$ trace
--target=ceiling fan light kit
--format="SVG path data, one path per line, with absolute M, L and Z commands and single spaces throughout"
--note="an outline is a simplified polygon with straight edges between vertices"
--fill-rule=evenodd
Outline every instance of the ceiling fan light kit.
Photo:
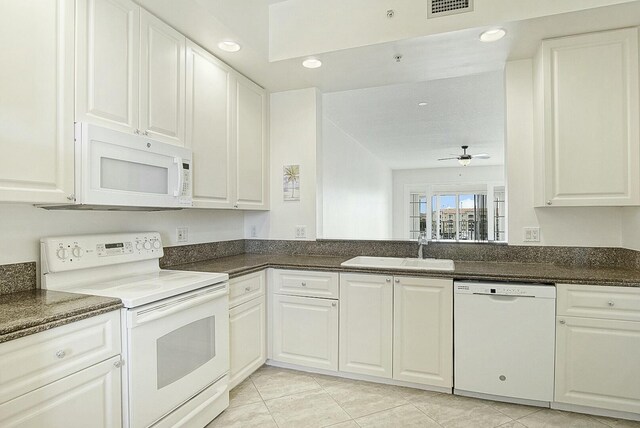
M 468 166 L 471 162 L 471 160 L 475 158 L 480 159 L 489 159 L 491 156 L 485 153 L 473 155 L 467 153 L 468 145 L 464 145 L 460 147 L 463 149 L 463 154 L 459 155 L 455 157 L 446 158 L 442 158 L 438 159 L 439 161 L 448 160 L 457 160 L 460 165 L 464 167 Z

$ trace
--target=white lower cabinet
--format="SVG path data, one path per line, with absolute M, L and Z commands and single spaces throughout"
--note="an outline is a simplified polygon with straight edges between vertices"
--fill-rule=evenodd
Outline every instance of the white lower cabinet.
M 121 426 L 121 380 L 120 355 L 107 360 L 0 405 L 0 426 L 7 428 L 19 427 L 24 428 L 77 428 L 96 427 L 112 428 Z
M 440 387 L 453 387 L 453 281 L 449 279 L 441 279 L 410 277 L 395 277 L 394 286 L 393 379 Z
M 0 344 L 0 427 L 38 428 L 43 427 L 120 427 L 122 423 L 121 384 L 121 360 L 120 311 L 114 311 L 89 318 Z
M 340 371 L 388 378 L 392 378 L 393 336 L 393 287 L 392 276 L 382 275 L 350 274 L 340 274 Z
M 265 272 L 261 271 L 230 279 L 229 321 L 230 335 L 230 374 L 229 389 L 233 388 L 244 380 L 266 362 L 266 320 L 265 283 Z
M 555 401 L 558 403 L 640 414 L 640 322 L 625 319 L 636 319 L 640 311 L 640 289 L 611 295 L 603 300 L 600 286 L 582 286 L 558 284 L 558 312 L 556 334 L 556 358 Z M 582 317 L 566 316 L 578 311 L 584 313 Z M 627 309 L 620 310 L 619 306 Z
M 272 360 L 309 367 L 336 371 L 338 367 L 338 304 L 337 300 L 281 295 L 272 295 Z

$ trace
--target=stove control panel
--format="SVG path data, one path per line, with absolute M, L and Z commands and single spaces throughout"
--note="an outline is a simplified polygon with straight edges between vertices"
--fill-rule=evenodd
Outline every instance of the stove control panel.
M 160 233 L 154 232 L 139 233 L 88 235 L 70 236 L 46 238 L 41 240 L 41 257 L 44 268 L 51 272 L 72 270 L 152 259 L 158 259 L 164 255 Z

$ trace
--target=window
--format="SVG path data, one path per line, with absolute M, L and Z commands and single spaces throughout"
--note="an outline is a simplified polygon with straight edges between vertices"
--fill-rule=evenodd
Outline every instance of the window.
M 506 241 L 506 212 L 505 187 L 496 187 L 494 190 L 494 241 Z
M 418 239 L 420 233 L 426 231 L 427 219 L 427 199 L 425 193 L 410 193 L 410 239 Z
M 431 225 L 432 229 L 431 234 L 432 239 L 441 240 L 470 241 L 486 241 L 488 237 L 487 208 L 486 203 L 487 195 L 477 193 L 447 193 L 432 195 Z

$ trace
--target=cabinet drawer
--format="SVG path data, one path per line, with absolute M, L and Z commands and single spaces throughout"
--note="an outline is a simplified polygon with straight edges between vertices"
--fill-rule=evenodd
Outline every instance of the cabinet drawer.
M 339 286 L 338 273 L 330 272 L 301 271 L 293 270 L 272 270 L 272 278 L 273 289 L 274 293 L 312 297 L 329 298 L 334 299 L 338 298 L 338 292 Z
M 231 308 L 248 301 L 254 298 L 265 294 L 265 271 L 261 271 L 239 277 L 230 279 L 229 284 L 229 307 Z
M 0 347 L 0 404 L 7 401 L 121 353 L 120 311 L 113 311 L 108 313 L 76 322 L 4 343 Z
M 608 319 L 617 320 L 640 321 L 640 288 L 607 286 L 596 286 L 573 284 L 557 284 L 557 309 L 558 315 Z

